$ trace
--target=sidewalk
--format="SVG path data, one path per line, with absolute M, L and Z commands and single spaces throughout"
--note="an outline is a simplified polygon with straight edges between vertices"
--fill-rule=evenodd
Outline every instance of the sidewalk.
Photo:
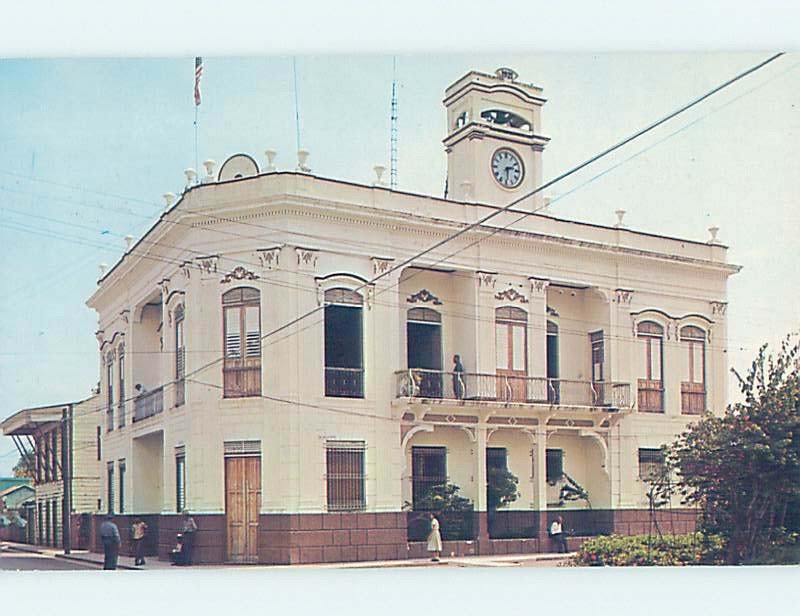
M 564 554 L 558 553 L 541 553 L 539 554 L 527 554 L 444 558 L 438 563 L 431 562 L 429 558 L 382 561 L 370 561 L 327 563 L 296 565 L 235 565 L 229 564 L 199 565 L 173 568 L 182 571 L 194 568 L 255 569 L 355 569 L 453 566 L 460 567 L 550 567 L 567 566 L 573 553 Z M 74 550 L 69 554 L 53 548 L 3 541 L 2 545 L 13 551 L 37 553 L 63 559 L 89 563 L 102 567 L 104 555 L 82 550 Z M 134 557 L 120 556 L 118 560 L 118 568 L 125 570 L 156 570 L 173 569 L 169 562 L 159 560 L 155 557 L 149 557 L 145 566 L 134 566 Z

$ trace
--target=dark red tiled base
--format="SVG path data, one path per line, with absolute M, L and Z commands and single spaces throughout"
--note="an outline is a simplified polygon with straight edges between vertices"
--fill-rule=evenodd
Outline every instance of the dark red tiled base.
M 425 542 L 407 542 L 407 512 L 387 512 L 383 513 L 263 514 L 259 517 L 258 544 L 258 563 L 263 564 L 304 564 L 425 558 L 429 556 Z M 549 518 L 541 515 L 539 537 L 524 539 L 490 539 L 487 534 L 486 513 L 479 513 L 477 535 L 474 541 L 444 541 L 442 555 L 446 557 L 540 553 L 556 551 L 556 547 L 547 536 L 546 522 Z M 226 561 L 226 531 L 224 514 L 193 514 L 198 530 L 193 554 L 196 564 L 220 564 Z M 150 530 L 146 553 L 167 560 L 183 522 L 181 515 L 142 515 Z M 650 531 L 651 519 L 648 510 L 618 510 L 613 512 L 613 532 L 621 535 L 644 534 Z M 663 534 L 685 534 L 695 530 L 696 512 L 689 510 L 657 511 L 655 517 Z M 122 554 L 132 555 L 129 531 L 134 515 L 114 516 L 122 538 Z M 92 551 L 100 552 L 99 528 L 104 516 L 92 516 Z M 588 537 L 568 537 L 569 550 L 576 550 Z M 551 510 L 547 516 L 557 513 Z

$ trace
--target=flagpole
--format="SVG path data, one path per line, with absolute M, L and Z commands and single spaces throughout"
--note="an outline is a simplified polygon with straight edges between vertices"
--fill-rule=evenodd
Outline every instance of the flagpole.
M 195 117 L 194 121 L 195 143 L 195 170 L 199 175 L 199 132 L 198 123 L 199 109 L 199 105 L 195 104 Z

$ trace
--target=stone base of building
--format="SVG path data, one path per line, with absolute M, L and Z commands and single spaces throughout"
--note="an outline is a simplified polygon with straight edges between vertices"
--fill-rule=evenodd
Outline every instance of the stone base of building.
M 391 560 L 428 557 L 427 546 L 424 541 L 410 541 L 407 530 L 410 513 L 402 512 L 375 513 L 261 514 L 259 520 L 257 558 L 253 563 L 280 565 Z M 539 515 L 534 537 L 498 538 L 489 537 L 486 512 L 476 513 L 475 539 L 470 540 L 444 541 L 442 555 L 446 557 L 547 553 L 556 549 L 547 533 L 547 526 L 552 519 L 569 511 L 550 510 L 544 515 Z M 655 531 L 656 523 L 663 534 L 686 534 L 695 531 L 696 512 L 688 510 L 657 511 L 653 517 L 647 509 L 593 511 L 603 521 L 606 527 L 589 535 L 575 534 L 568 538 L 569 550 L 575 550 L 587 539 L 598 534 L 637 535 Z M 120 554 L 133 556 L 130 527 L 136 517 L 141 517 L 148 525 L 149 531 L 144 554 L 167 561 L 183 522 L 181 515 L 153 514 L 126 514 L 112 516 L 119 528 L 122 541 Z M 193 514 L 198 529 L 193 550 L 193 559 L 196 564 L 223 564 L 229 562 L 226 552 L 226 522 L 224 514 Z M 86 547 L 92 551 L 103 552 L 98 530 L 105 516 L 92 516 L 89 543 Z

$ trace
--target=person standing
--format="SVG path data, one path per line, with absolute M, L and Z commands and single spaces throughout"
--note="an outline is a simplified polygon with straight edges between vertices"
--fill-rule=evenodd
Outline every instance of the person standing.
M 440 531 L 440 526 L 439 522 L 433 513 L 429 513 L 431 531 L 428 536 L 427 547 L 428 551 L 433 554 L 431 561 L 434 562 L 439 562 L 442 549 L 442 541 Z
M 103 545 L 104 555 L 104 570 L 116 570 L 117 566 L 118 556 L 121 540 L 118 527 L 113 520 L 113 516 L 108 515 L 100 527 L 100 537 Z
M 135 566 L 144 565 L 146 564 L 144 556 L 144 539 L 146 538 L 148 527 L 146 523 L 137 517 L 132 525 L 132 539 L 134 544 Z
M 550 535 L 557 547 L 560 553 L 566 553 L 568 550 L 565 534 L 563 528 L 563 516 L 558 516 L 552 523 L 550 529 Z
M 193 518 L 187 510 L 184 510 L 184 520 L 182 532 L 183 536 L 182 553 L 182 564 L 187 565 L 192 565 L 192 555 L 196 534 L 198 528 Z
M 465 387 L 463 379 L 464 367 L 460 359 L 460 355 L 456 354 L 453 358 L 454 365 L 453 370 L 453 390 L 456 399 L 463 399 L 465 395 Z

